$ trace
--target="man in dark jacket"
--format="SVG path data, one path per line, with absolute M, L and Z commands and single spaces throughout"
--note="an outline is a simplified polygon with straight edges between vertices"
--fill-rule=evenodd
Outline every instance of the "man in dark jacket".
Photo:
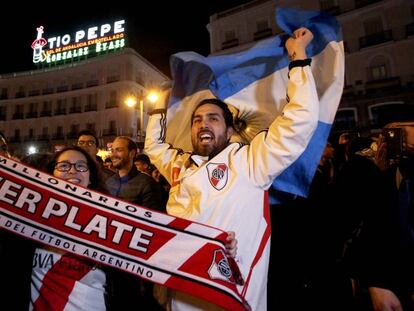
M 138 205 L 160 211 L 162 210 L 161 197 L 159 190 L 153 178 L 147 174 L 139 172 L 133 162 L 137 151 L 137 146 L 129 137 L 123 136 L 119 136 L 113 141 L 112 148 L 111 159 L 117 172 L 106 180 L 105 185 L 107 192 L 111 195 Z M 146 282 L 141 282 L 137 277 L 124 273 L 111 273 L 109 270 L 108 291 L 113 293 L 114 297 L 111 301 L 114 305 L 108 306 L 110 309 L 119 310 L 126 309 L 138 305 L 144 309 L 153 310 L 160 308 L 152 297 L 152 286 Z

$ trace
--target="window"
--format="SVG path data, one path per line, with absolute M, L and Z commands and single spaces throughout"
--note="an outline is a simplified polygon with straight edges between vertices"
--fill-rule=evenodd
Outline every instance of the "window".
M 66 99 L 58 99 L 56 103 L 55 115 L 59 115 L 66 114 Z
M 238 45 L 239 43 L 238 39 L 237 39 L 235 30 L 228 30 L 224 32 L 224 40 L 222 43 L 222 49 L 225 49 L 233 47 Z
M 234 40 L 236 39 L 236 35 L 234 30 L 227 30 L 229 31 L 225 31 L 224 35 L 226 43 L 228 41 Z
M 96 124 L 94 123 L 87 123 L 86 125 L 86 129 L 91 131 L 94 132 L 95 132 L 95 130 Z
M 42 117 L 47 116 L 51 116 L 52 106 L 52 101 L 44 101 L 42 104 L 42 109 L 40 115 Z
M 6 120 L 6 118 L 7 106 L 0 106 L 0 120 Z
M 89 94 L 87 97 L 87 103 L 85 107 L 85 112 L 88 111 L 96 111 L 97 109 L 97 95 L 96 93 L 94 94 Z
M 0 99 L 8 99 L 8 89 L 6 88 L 2 88 L 1 94 L 0 95 Z
M 327 11 L 332 8 L 336 6 L 338 4 L 334 3 L 337 1 L 331 0 L 321 0 L 320 3 L 320 9 L 324 11 Z
M 370 35 L 383 32 L 385 30 L 384 29 L 381 17 L 379 16 L 375 16 L 377 17 L 372 17 L 368 19 L 365 20 L 363 24 L 364 24 L 364 28 L 365 32 L 366 35 Z
M 371 67 L 371 75 L 373 80 L 377 80 L 382 79 L 387 77 L 387 75 L 386 66 L 384 65 L 379 65 L 381 66 Z
M 118 95 L 116 90 L 110 92 L 110 97 L 109 101 L 106 105 L 106 108 L 113 108 L 118 106 L 117 103 L 117 99 Z
M 397 122 L 413 120 L 414 118 L 414 105 L 405 103 L 401 101 L 396 102 L 388 102 L 376 104 L 372 105 L 368 107 L 369 116 L 372 126 L 377 127 L 382 127 L 391 122 Z
M 334 126 L 335 130 L 346 130 L 355 129 L 355 128 L 357 124 L 358 117 L 356 108 L 341 108 L 343 109 L 338 109 L 338 111 L 335 117 Z
M 79 96 L 75 97 L 72 97 L 72 104 L 70 108 L 70 113 L 80 113 L 81 111 L 81 97 Z
M 369 81 L 378 80 L 384 79 L 390 76 L 389 72 L 390 64 L 389 66 L 389 61 L 387 57 L 380 55 L 375 57 L 374 57 L 370 63 L 370 65 L 368 68 L 368 79 Z
M 268 29 L 269 27 L 268 21 L 266 20 L 261 20 L 257 22 L 256 21 L 256 26 L 257 32 L 263 31 Z
M 14 134 L 14 140 L 16 141 L 20 140 L 20 129 L 15 129 Z
M 111 120 L 109 123 L 109 128 L 111 132 L 114 131 L 116 131 L 116 122 L 115 120 Z

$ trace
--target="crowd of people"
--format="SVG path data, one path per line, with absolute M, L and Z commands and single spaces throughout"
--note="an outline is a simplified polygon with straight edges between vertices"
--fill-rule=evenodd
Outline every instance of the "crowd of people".
M 351 140 L 341 137 L 340 143 L 328 143 L 322 156 L 307 198 L 295 197 L 269 189 L 276 178 L 302 154 L 317 126 L 319 109 L 317 92 L 305 49 L 314 36 L 307 28 L 301 28 L 285 43 L 290 59 L 286 106 L 266 131 L 262 131 L 247 145 L 229 142 L 233 132 L 233 115 L 225 103 L 215 98 L 204 99 L 193 109 L 191 121 L 191 139 L 194 150 L 187 152 L 177 149 L 164 141 L 166 105 L 169 91 L 164 91 L 164 99 L 158 102 L 149 119 L 144 153 L 138 154 L 135 142 L 130 137 L 120 136 L 113 141 L 110 157 L 104 160 L 97 156 L 99 141 L 92 131 L 80 131 L 76 146 L 66 146 L 54 153 L 29 155 L 20 161 L 62 179 L 145 207 L 219 228 L 229 233 L 227 256 L 235 257 L 245 281 L 238 283 L 237 288 L 252 310 L 414 310 L 414 210 L 412 202 L 414 170 L 414 122 L 389 124 L 388 129 L 402 129 L 401 151 L 398 155 L 389 149 L 390 144 L 381 134 L 376 139 L 359 137 Z M 183 293 L 151 284 L 127 273 L 101 266 L 93 262 L 16 236 L 1 230 L 0 257 L 4 284 L 0 300 L 3 307 L 18 310 L 222 310 L 217 305 Z M 0 154 L 9 156 L 6 139 L 3 135 L 0 140 Z M 268 206 L 268 195 L 277 195 L 282 202 L 275 206 Z

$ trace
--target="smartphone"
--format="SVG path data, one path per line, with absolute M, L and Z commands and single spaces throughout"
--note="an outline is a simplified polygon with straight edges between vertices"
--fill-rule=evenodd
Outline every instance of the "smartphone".
M 394 161 L 399 160 L 403 152 L 403 129 L 401 128 L 385 128 L 382 130 L 382 134 L 384 137 L 384 142 L 386 143 L 387 147 L 387 156 L 388 160 L 390 160 Z

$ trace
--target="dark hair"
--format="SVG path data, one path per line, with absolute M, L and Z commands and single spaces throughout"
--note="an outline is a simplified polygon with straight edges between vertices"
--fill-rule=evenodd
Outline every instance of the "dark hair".
M 226 127 L 233 127 L 233 116 L 230 110 L 227 105 L 227 104 L 220 100 L 215 98 L 208 98 L 210 99 L 205 99 L 198 103 L 198 104 L 194 110 L 191 117 L 191 125 L 193 122 L 193 120 L 196 110 L 203 105 L 208 104 L 212 104 L 217 106 L 221 108 L 223 113 L 223 116 L 225 121 Z
M 106 162 L 111 163 L 112 163 L 112 161 L 110 157 L 106 157 L 108 158 L 105 158 L 104 163 L 108 163 Z
M 78 141 L 80 137 L 84 135 L 87 136 L 92 136 L 94 138 L 96 147 L 98 148 L 99 146 L 99 141 L 96 135 L 93 131 L 89 130 L 85 129 L 87 130 L 83 130 L 78 133 L 78 135 L 77 139 Z
M 137 151 L 137 145 L 130 137 L 126 136 L 117 136 L 116 139 L 123 139 L 127 141 L 128 143 L 128 149 L 129 151 L 133 150 Z
M 99 166 L 97 162 L 83 149 L 77 146 L 69 146 L 56 153 L 55 154 L 48 167 L 48 172 L 53 174 L 54 169 L 58 159 L 64 152 L 72 150 L 80 153 L 84 155 L 86 159 L 90 174 L 90 183 L 88 187 L 93 190 L 102 190 L 101 180 L 101 171 Z
M 134 163 L 135 161 L 139 161 L 143 163 L 148 165 L 149 167 L 151 164 L 151 162 L 149 158 L 146 154 L 140 153 L 142 154 L 137 154 L 134 159 Z
M 4 134 L 2 134 L 4 133 L 0 131 L 0 140 L 1 138 L 4 142 L 3 146 L 2 144 L 0 148 L 1 149 L 5 152 L 8 152 L 8 143 L 6 138 Z
M 50 153 L 35 153 L 27 155 L 21 159 L 22 162 L 32 167 L 44 172 L 49 172 L 49 166 L 50 162 L 54 159 L 54 154 Z

